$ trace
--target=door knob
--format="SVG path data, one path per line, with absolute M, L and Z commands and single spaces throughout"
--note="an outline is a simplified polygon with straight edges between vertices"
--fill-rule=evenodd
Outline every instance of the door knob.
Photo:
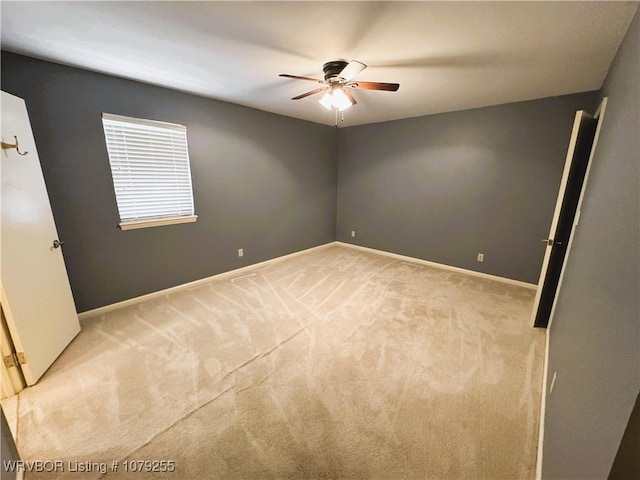
M 557 245 L 561 245 L 563 243 L 559 241 L 554 241 L 554 239 L 542 239 L 542 242 L 546 243 L 549 246 Z
M 59 248 L 64 245 L 64 242 L 62 242 L 57 239 L 56 238 L 53 242 L 53 248 Z

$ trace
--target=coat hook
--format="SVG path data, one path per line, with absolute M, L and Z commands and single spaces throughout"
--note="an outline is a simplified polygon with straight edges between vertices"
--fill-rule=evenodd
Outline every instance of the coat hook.
M 3 142 L 1 142 L 1 146 L 3 150 L 11 149 L 15 148 L 18 154 L 22 156 L 28 155 L 28 151 L 20 152 L 19 147 L 17 136 L 14 136 L 15 142 L 15 144 L 11 144 Z

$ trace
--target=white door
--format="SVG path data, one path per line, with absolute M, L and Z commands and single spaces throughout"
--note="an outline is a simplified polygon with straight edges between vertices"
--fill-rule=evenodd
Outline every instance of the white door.
M 534 303 L 532 314 L 532 324 L 536 327 L 547 327 L 560 285 L 563 267 L 567 256 L 572 232 L 579 217 L 579 210 L 590 166 L 604 114 L 607 99 L 605 97 L 594 118 L 581 110 L 576 113 L 556 205 L 548 238 L 541 240 L 546 243 L 544 259 Z
M 33 385 L 79 332 L 80 327 L 60 246 L 55 247 L 58 237 L 40 164 L 24 100 L 2 91 L 1 102 L 2 123 L 1 184 L 0 261 L 1 299 L 7 323 L 16 351 L 24 354 L 26 362 L 21 366 L 27 385 Z M 16 144 L 15 136 L 20 149 L 8 148 L 6 144 Z

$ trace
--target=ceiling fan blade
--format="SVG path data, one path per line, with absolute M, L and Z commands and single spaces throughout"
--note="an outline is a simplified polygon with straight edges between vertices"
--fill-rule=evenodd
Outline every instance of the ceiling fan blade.
M 358 61 L 352 60 L 354 61 L 349 62 L 338 75 L 340 77 L 347 81 L 351 80 L 363 70 L 368 66 Z
M 358 102 L 356 100 L 349 90 L 343 88 L 342 90 L 350 101 L 352 102 L 352 105 L 354 105 Z
M 321 87 L 305 93 L 292 98 L 292 100 L 298 100 L 321 92 L 327 89 L 325 88 L 327 87 Z
M 322 80 L 312 78 L 308 77 L 292 75 L 288 74 L 279 74 L 279 76 L 289 78 L 303 80 L 311 81 L 319 83 L 324 83 L 324 81 Z
M 399 84 L 395 83 L 370 82 L 363 82 L 357 81 L 359 82 L 354 82 L 351 86 L 357 89 L 378 90 L 389 91 L 397 91 L 399 88 Z

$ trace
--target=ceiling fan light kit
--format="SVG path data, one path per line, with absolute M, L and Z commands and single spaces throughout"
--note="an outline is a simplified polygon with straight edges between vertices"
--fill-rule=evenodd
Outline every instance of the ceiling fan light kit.
M 356 101 L 352 102 L 343 90 L 342 88 L 332 88 L 331 91 L 325 93 L 321 100 L 318 102 L 323 106 L 329 111 L 333 107 L 337 108 L 341 112 L 351 107 Z
M 301 80 L 311 81 L 322 84 L 323 86 L 297 96 L 292 98 L 292 100 L 299 100 L 315 94 L 325 92 L 319 103 L 328 110 L 334 108 L 338 111 L 342 112 L 357 103 L 349 89 L 359 89 L 389 91 L 397 91 L 400 85 L 396 83 L 366 82 L 361 82 L 353 81 L 354 77 L 367 67 L 364 63 L 354 60 L 348 63 L 342 59 L 328 62 L 323 65 L 324 80 L 288 74 L 279 74 L 283 77 Z

